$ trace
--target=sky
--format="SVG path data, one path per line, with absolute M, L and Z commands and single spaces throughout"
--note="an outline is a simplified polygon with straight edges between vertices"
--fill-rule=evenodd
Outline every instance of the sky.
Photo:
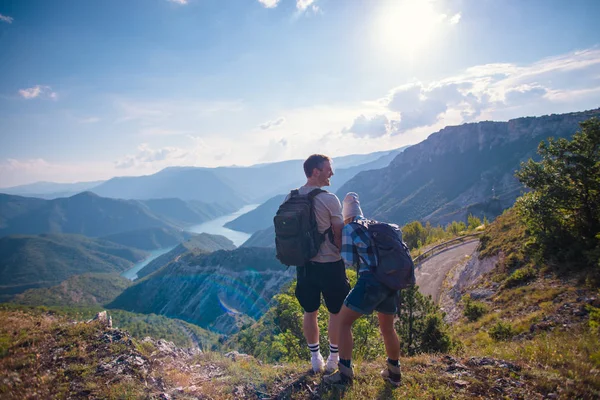
M 587 110 L 600 107 L 600 1 L 594 0 L 232 0 L 0 0 L 0 188 L 42 181 L 77 182 L 151 174 L 169 166 L 218 166 L 243 165 L 305 158 L 314 152 L 337 156 L 393 149 L 420 142 L 447 125 Z

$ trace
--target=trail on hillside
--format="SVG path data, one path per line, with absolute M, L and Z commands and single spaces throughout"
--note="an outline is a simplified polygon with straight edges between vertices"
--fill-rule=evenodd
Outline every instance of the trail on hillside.
M 415 272 L 416 280 L 420 292 L 425 295 L 430 295 L 437 304 L 444 280 L 450 270 L 461 263 L 466 262 L 471 255 L 476 249 L 479 244 L 479 240 L 474 240 L 469 242 L 458 244 L 448 248 L 434 255 L 427 259 L 418 266 Z

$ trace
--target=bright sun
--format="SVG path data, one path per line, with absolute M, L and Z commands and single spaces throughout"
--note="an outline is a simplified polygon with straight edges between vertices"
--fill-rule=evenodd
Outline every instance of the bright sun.
M 436 12 L 431 2 L 426 0 L 397 0 L 386 4 L 380 11 L 375 23 L 376 41 L 386 51 L 398 55 L 405 55 L 412 56 L 425 47 L 435 32 L 437 26 L 446 16 L 443 14 Z

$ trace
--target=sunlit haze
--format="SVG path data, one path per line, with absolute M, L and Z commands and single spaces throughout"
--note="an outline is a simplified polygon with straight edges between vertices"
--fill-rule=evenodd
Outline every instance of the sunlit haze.
M 600 1 L 508 0 L 391 0 L 365 1 L 307 0 L 117 0 L 89 1 L 3 0 L 0 4 L 0 188 L 42 181 L 71 182 L 150 174 L 170 166 L 231 166 L 300 159 L 317 152 L 338 156 L 392 149 L 420 142 L 447 125 L 587 110 L 600 106 Z

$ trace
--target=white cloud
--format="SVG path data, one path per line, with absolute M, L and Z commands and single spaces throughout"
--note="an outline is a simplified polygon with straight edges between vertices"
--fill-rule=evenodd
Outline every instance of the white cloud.
M 551 112 L 560 111 L 560 104 L 575 104 L 579 101 L 586 101 L 587 106 L 580 106 L 585 108 L 598 107 L 590 99 L 600 91 L 600 49 L 593 48 L 544 59 L 529 65 L 501 64 L 490 64 L 474 66 L 455 76 L 427 83 L 414 82 L 395 88 L 385 97 L 379 100 L 379 104 L 387 104 L 388 109 L 397 114 L 389 118 L 397 134 L 421 127 L 435 127 L 467 122 L 483 117 L 490 119 L 507 119 L 537 113 L 545 107 Z
M 351 132 L 358 137 L 370 137 L 377 138 L 386 135 L 390 129 L 390 122 L 386 115 L 381 114 L 368 118 L 363 115 L 361 115 L 355 119 L 351 127 L 342 130 L 343 133 Z
M 461 13 L 457 13 L 449 19 L 450 24 L 453 25 L 457 24 L 460 21 L 461 17 Z
M 259 125 L 259 128 L 263 130 L 267 130 L 273 128 L 278 127 L 284 124 L 285 122 L 285 118 L 283 117 L 279 117 L 279 118 L 275 120 L 271 120 Z
M 258 2 L 262 4 L 265 8 L 273 8 L 277 6 L 280 0 L 258 0 Z
M 182 5 L 185 5 L 189 3 L 189 0 L 167 0 L 170 2 Z
M 36 85 L 36 86 L 29 88 L 19 90 L 19 94 L 26 99 L 32 99 L 40 97 L 41 98 L 48 98 L 56 100 L 58 96 L 57 93 L 52 91 L 51 87 L 47 86 L 40 85 Z
M 11 24 L 15 20 L 12 17 L 8 16 L 3 16 L 5 15 L 0 14 L 0 21 L 2 21 Z
M 137 153 L 132 155 L 128 155 L 117 161 L 115 163 L 116 168 L 122 169 L 126 169 L 134 167 L 154 167 L 157 165 L 171 165 L 172 161 L 180 160 L 185 158 L 190 154 L 187 150 L 176 147 L 166 147 L 155 149 L 151 148 L 146 142 L 138 146 Z
M 310 5 L 314 3 L 315 0 L 296 0 L 296 8 L 299 10 L 303 11 L 307 9 Z
M 519 104 L 526 104 L 532 101 L 538 100 L 542 97 L 548 92 L 546 88 L 539 86 L 533 86 L 528 84 L 524 84 L 517 87 L 509 88 L 505 93 L 505 103 L 512 104 L 518 103 Z

